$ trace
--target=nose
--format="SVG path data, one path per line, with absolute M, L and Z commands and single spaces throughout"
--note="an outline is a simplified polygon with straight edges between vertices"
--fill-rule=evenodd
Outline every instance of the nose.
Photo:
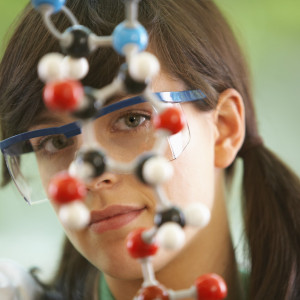
M 95 178 L 88 183 L 87 185 L 87 189 L 90 191 L 96 191 L 104 189 L 109 189 L 111 188 L 118 182 L 119 178 L 120 175 L 112 173 L 106 172 L 100 176 Z

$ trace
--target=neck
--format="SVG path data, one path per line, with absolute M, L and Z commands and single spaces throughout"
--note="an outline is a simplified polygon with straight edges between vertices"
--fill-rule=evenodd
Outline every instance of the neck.
M 228 291 L 228 295 L 227 299 L 234 300 L 238 300 L 242 299 L 238 273 L 229 229 L 224 198 L 223 187 L 222 181 L 220 179 L 216 193 L 216 200 L 212 209 L 211 220 L 207 227 L 197 233 L 193 238 L 174 259 L 155 274 L 158 281 L 168 289 L 178 290 L 190 288 L 193 284 L 197 277 L 207 273 L 216 273 L 222 276 L 227 283 Z M 108 284 L 116 300 L 126 300 L 132 299 L 141 286 L 143 280 L 124 280 L 113 278 L 106 276 Z M 187 229 L 187 234 L 193 230 Z

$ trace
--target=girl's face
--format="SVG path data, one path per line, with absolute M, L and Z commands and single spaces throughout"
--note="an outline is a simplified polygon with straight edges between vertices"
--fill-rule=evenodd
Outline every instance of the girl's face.
M 107 172 L 88 185 L 88 195 L 86 204 L 93 216 L 119 213 L 117 217 L 113 217 L 99 225 L 91 226 L 79 231 L 65 229 L 66 234 L 79 252 L 101 271 L 113 277 L 128 279 L 141 278 L 141 271 L 140 264 L 129 256 L 126 249 L 126 237 L 133 229 L 141 227 L 152 228 L 155 213 L 156 199 L 153 190 L 139 181 L 134 175 L 124 174 L 115 174 Z M 163 186 L 169 199 L 175 205 L 183 207 L 191 203 L 200 201 L 212 209 L 214 202 L 214 179 L 215 173 L 214 160 L 215 125 L 213 112 L 202 112 L 198 110 L 190 103 L 181 105 L 189 126 L 191 138 L 187 147 L 179 157 L 171 162 L 174 169 L 174 176 Z M 152 92 L 175 91 L 185 90 L 185 86 L 181 81 L 172 79 L 164 73 L 160 73 L 152 83 Z M 176 257 L 179 251 L 168 252 L 160 250 L 154 258 L 154 267 L 156 271 L 162 269 Z M 193 239 L 195 235 L 200 233 L 190 228 L 185 228 L 187 243 Z M 46 172 L 41 173 L 46 186 L 49 179 Z M 102 134 L 99 127 L 94 134 Z M 56 204 L 52 203 L 56 213 L 58 209 Z

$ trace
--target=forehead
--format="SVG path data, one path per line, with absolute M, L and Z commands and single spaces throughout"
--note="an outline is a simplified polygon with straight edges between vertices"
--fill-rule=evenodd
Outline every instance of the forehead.
M 185 85 L 181 80 L 176 78 L 170 74 L 164 71 L 160 71 L 154 78 L 151 85 L 151 88 L 153 92 L 158 92 L 177 91 L 182 91 L 186 89 Z

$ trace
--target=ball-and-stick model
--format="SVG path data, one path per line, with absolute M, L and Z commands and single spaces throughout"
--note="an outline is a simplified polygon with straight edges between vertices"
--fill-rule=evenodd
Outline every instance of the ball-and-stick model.
M 170 290 L 162 286 L 156 279 L 150 260 L 161 246 L 166 249 L 178 249 L 185 244 L 184 226 L 195 226 L 202 229 L 210 221 L 210 211 L 204 204 L 196 203 L 183 209 L 173 206 L 160 186 L 172 177 L 173 171 L 171 162 L 164 157 L 169 137 L 182 131 L 186 126 L 184 117 L 179 107 L 173 104 L 162 103 L 158 97 L 150 91 L 149 84 L 154 76 L 159 73 L 160 65 L 158 59 L 151 53 L 145 51 L 148 44 L 148 33 L 138 21 L 138 0 L 124 0 L 126 19 L 116 27 L 110 36 L 98 36 L 85 27 L 79 24 L 76 18 L 65 5 L 65 0 L 32 0 L 32 4 L 40 13 L 48 29 L 59 42 L 63 54 L 59 53 L 50 53 L 41 58 L 38 67 L 39 78 L 45 83 L 43 94 L 44 103 L 50 111 L 67 113 L 80 120 L 80 124 L 84 141 L 69 169 L 55 175 L 49 184 L 48 195 L 59 207 L 59 216 L 64 225 L 75 230 L 83 228 L 90 223 L 90 214 L 84 203 L 87 192 L 86 184 L 106 172 L 125 173 L 133 174 L 143 183 L 152 187 L 157 197 L 157 209 L 152 228 L 140 228 L 130 233 L 127 239 L 127 249 L 130 255 L 141 262 L 144 281 L 134 300 L 175 299 L 193 298 L 200 300 L 211 300 L 224 299 L 227 294 L 226 284 L 222 278 L 215 274 L 205 274 L 196 279 L 194 284 L 190 289 L 177 291 Z M 103 110 L 109 98 L 121 94 L 141 94 L 144 100 L 151 104 L 155 113 L 153 123 L 156 130 L 156 138 L 151 149 L 129 161 L 118 161 L 107 153 L 95 137 L 91 123 L 96 115 Z M 84 78 L 89 70 L 89 65 L 86 57 L 98 47 L 110 47 L 126 59 L 117 76 L 110 84 L 100 89 L 83 86 L 80 80 Z M 73 25 L 62 33 L 58 31 L 51 19 L 51 15 L 62 11 Z

